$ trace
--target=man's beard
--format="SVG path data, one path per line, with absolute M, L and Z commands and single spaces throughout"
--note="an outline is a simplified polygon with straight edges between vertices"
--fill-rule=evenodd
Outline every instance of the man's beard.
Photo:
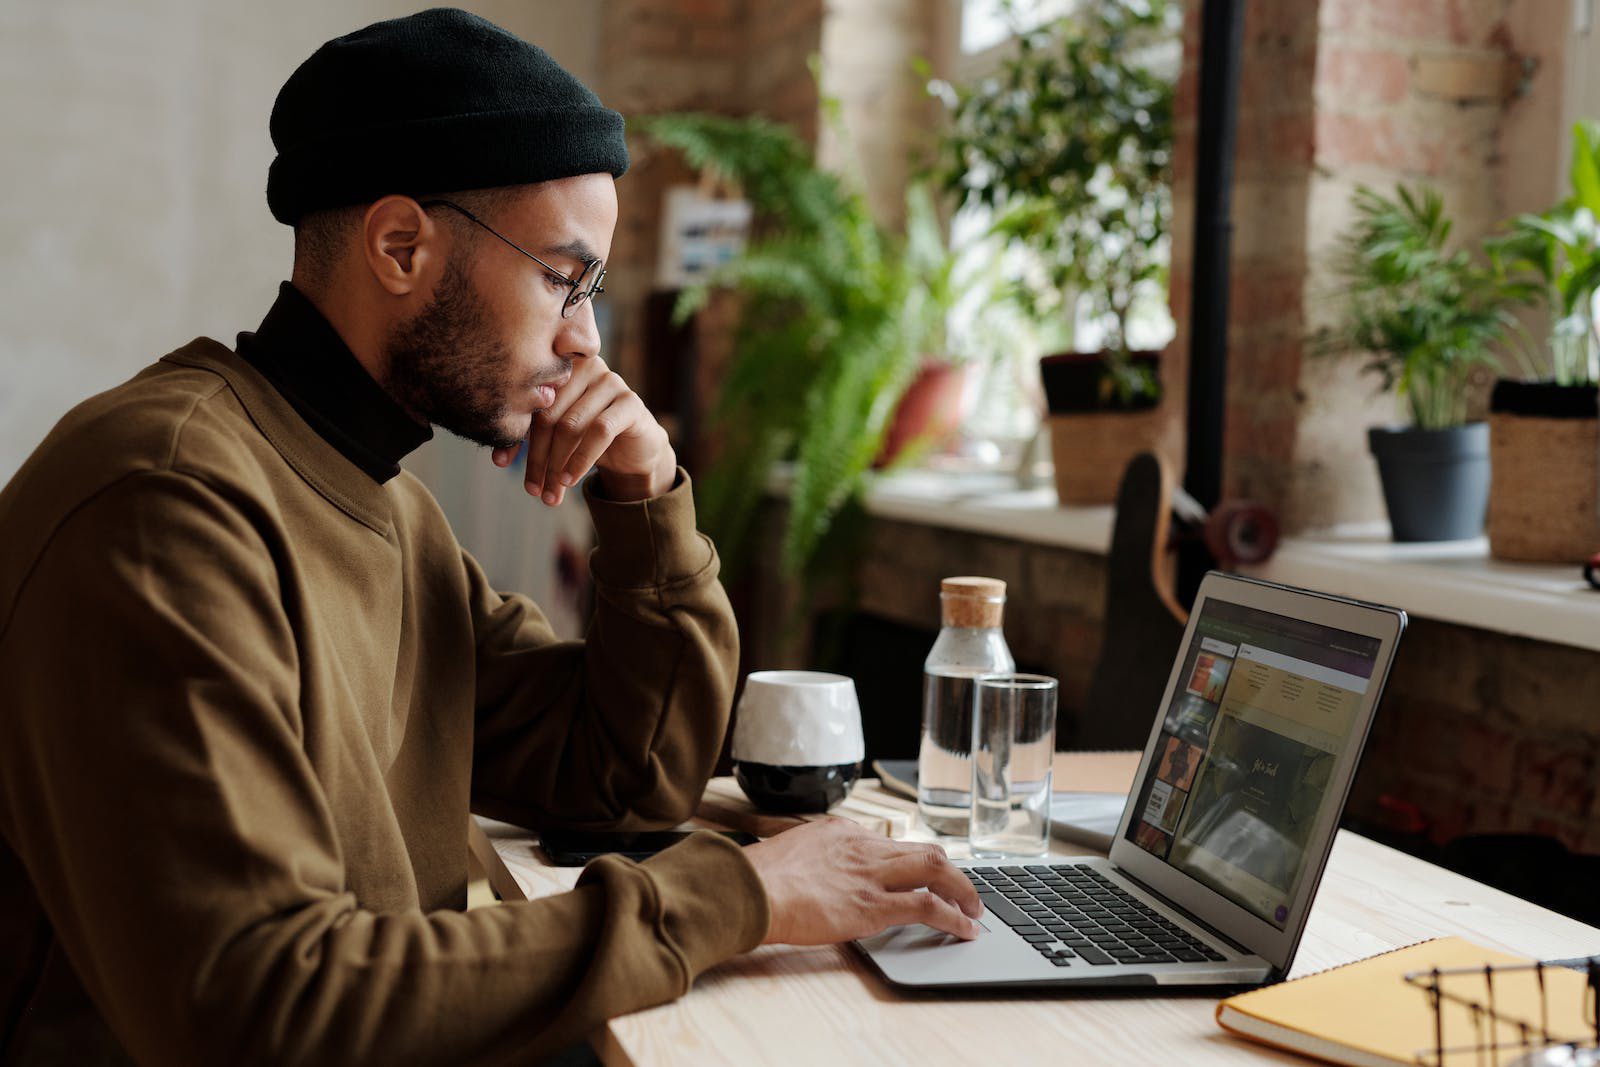
M 453 256 L 432 299 L 415 317 L 392 328 L 385 340 L 389 392 L 412 415 L 479 444 L 495 448 L 512 448 L 519 445 L 524 434 L 507 428 L 509 387 L 508 372 L 513 360 L 508 346 L 490 334 L 487 311 L 458 261 Z

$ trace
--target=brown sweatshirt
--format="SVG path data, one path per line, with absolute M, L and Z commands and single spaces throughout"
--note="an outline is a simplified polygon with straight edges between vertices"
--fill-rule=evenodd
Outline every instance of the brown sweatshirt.
M 738 849 L 715 835 L 698 836 L 641 865 L 610 857 L 590 864 L 574 893 L 464 913 L 468 804 L 528 826 L 667 826 L 688 816 L 719 752 L 734 683 L 737 637 L 710 542 L 696 532 L 688 479 L 657 500 L 616 504 L 587 494 L 596 530 L 597 607 L 587 642 L 559 642 L 530 600 L 494 593 L 425 488 L 407 473 L 379 483 L 315 433 L 258 371 L 220 344 L 199 339 L 66 416 L 0 495 L 0 990 L 0 1059 L 86 1054 L 102 1022 L 131 1057 L 144 1063 L 474 1063 L 519 1059 L 578 1040 L 605 1018 L 680 996 L 702 970 L 761 941 L 769 919 L 758 877 Z M 96 1012 L 74 1016 L 86 992 Z

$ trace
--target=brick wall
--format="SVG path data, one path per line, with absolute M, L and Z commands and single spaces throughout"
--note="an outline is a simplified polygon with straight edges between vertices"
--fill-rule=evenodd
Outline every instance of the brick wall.
M 1426 619 L 1415 619 L 1407 633 L 1348 808 L 1352 814 L 1390 829 L 1423 829 L 1440 844 L 1466 833 L 1544 833 L 1574 850 L 1600 855 L 1600 720 L 1600 653 L 1488 632 Z M 1407 826 L 1407 811 L 1421 818 L 1421 827 Z
M 1318 47 L 1317 4 L 1301 0 L 1264 0 L 1243 5 L 1232 214 L 1232 267 L 1229 287 L 1228 384 L 1224 449 L 1224 494 L 1261 500 L 1281 509 L 1292 498 L 1292 455 L 1299 413 L 1302 340 L 1305 335 L 1305 271 L 1307 259 L 1307 204 L 1314 152 L 1314 77 Z M 1183 421 L 1190 337 L 1188 327 L 1190 291 L 1193 281 L 1195 171 L 1201 39 L 1198 6 L 1185 6 L 1182 65 L 1175 100 L 1174 207 L 1170 304 L 1178 330 L 1163 359 L 1163 375 L 1171 398 L 1170 417 Z
M 746 53 L 744 39 L 747 22 L 745 0 L 612 0 L 602 6 L 601 50 L 597 91 L 605 102 L 631 118 L 670 111 L 701 110 L 732 114 L 745 92 Z M 607 299 L 614 316 L 609 363 L 636 384 L 643 379 L 644 300 L 654 285 L 659 239 L 660 207 L 665 189 L 674 184 L 693 183 L 695 177 L 672 154 L 658 151 L 638 137 L 629 138 L 633 167 L 619 184 L 619 221 L 608 268 Z
M 1430 182 L 1441 190 L 1461 240 L 1475 240 L 1512 212 L 1546 205 L 1555 194 L 1550 173 L 1562 132 L 1559 105 L 1567 6 L 1526 0 L 1316 0 L 1262 0 L 1245 5 L 1235 166 L 1225 477 L 1226 493 L 1271 502 L 1291 531 L 1384 516 L 1374 465 L 1365 448 L 1364 426 L 1396 419 L 1393 401 L 1375 394 L 1376 379 L 1359 373 L 1360 358 L 1308 358 L 1306 339 L 1336 311 L 1336 283 L 1327 268 L 1332 247 L 1348 218 L 1349 196 L 1358 183 L 1389 191 L 1396 182 Z M 1188 359 L 1187 302 L 1191 281 L 1194 143 L 1199 43 L 1198 7 L 1186 13 L 1183 72 L 1178 86 L 1172 308 L 1180 328 L 1164 362 L 1167 385 L 1181 397 Z M 1478 390 L 1485 395 L 1491 378 L 1484 373 Z
M 1547 206 L 1565 186 L 1554 162 L 1566 137 L 1561 99 L 1569 5 L 1525 0 L 1251 0 L 1243 29 L 1236 156 L 1225 482 L 1228 495 L 1261 498 L 1279 508 L 1289 531 L 1385 516 L 1363 429 L 1396 416 L 1391 400 L 1374 395 L 1375 379 L 1359 374 L 1360 358 L 1309 358 L 1305 341 L 1336 307 L 1327 261 L 1358 182 L 1388 190 L 1397 182 L 1430 182 L 1441 190 L 1460 239 L 1475 240 L 1511 213 Z M 1349 808 L 1367 822 L 1402 829 L 1409 810 L 1439 843 L 1469 832 L 1537 832 L 1591 853 L 1600 852 L 1600 814 L 1595 785 L 1600 739 L 1600 654 L 1426 620 L 1413 621 Z M 1168 387 L 1181 394 L 1186 371 L 1199 40 L 1198 11 L 1188 9 L 1178 90 L 1172 307 L 1180 329 L 1163 363 Z
M 1503 167 L 1502 136 L 1513 123 L 1511 106 L 1523 82 L 1521 61 L 1533 45 L 1512 35 L 1509 17 L 1518 4 L 1509 0 L 1443 0 L 1401 5 L 1365 0 L 1322 0 L 1316 72 L 1314 145 L 1308 211 L 1311 240 L 1306 268 L 1306 324 L 1313 329 L 1328 322 L 1336 306 L 1337 281 L 1328 270 L 1328 257 L 1340 231 L 1349 223 L 1349 197 L 1359 183 L 1388 192 L 1397 182 L 1430 184 L 1442 192 L 1458 240 L 1475 241 L 1510 213 L 1499 176 Z M 1315 526 L 1335 521 L 1384 515 L 1377 480 L 1360 431 L 1365 424 L 1397 420 L 1391 399 L 1374 397 L 1375 378 L 1359 373 L 1360 358 L 1304 360 L 1300 382 L 1301 400 L 1287 510 L 1299 524 Z M 1476 385 L 1479 409 L 1493 376 L 1485 372 Z
M 1063 737 L 1070 734 L 1072 718 L 1083 704 L 1100 648 L 1106 590 L 1105 558 L 1100 554 L 905 521 L 869 519 L 858 575 L 858 600 L 853 609 L 880 620 L 925 631 L 926 643 L 914 648 L 903 662 L 875 664 L 875 670 L 894 673 L 901 680 L 894 698 L 876 712 L 896 718 L 893 731 L 875 723 L 872 732 L 904 739 L 896 755 L 914 754 L 919 723 L 921 664 L 940 626 L 940 579 L 957 574 L 977 574 L 1003 579 L 1008 586 L 1002 629 L 1019 669 L 1041 670 L 1058 678 Z M 775 564 L 785 508 L 774 501 L 763 514 L 765 550 L 758 552 L 751 598 L 767 607 L 740 632 L 750 669 L 815 667 L 818 655 L 828 654 L 814 645 L 813 618 L 796 619 L 797 599 Z
M 1396 419 L 1393 401 L 1375 394 L 1375 379 L 1359 373 L 1360 357 L 1309 357 L 1304 338 L 1335 315 L 1337 282 L 1327 267 L 1355 186 L 1429 183 L 1442 192 L 1458 240 L 1475 241 L 1512 213 L 1549 204 L 1559 122 L 1566 7 L 1515 0 L 1320 0 L 1315 20 L 1301 16 L 1303 3 L 1252 4 L 1246 24 L 1236 204 L 1249 204 L 1236 233 L 1231 325 L 1228 481 L 1231 491 L 1277 501 L 1291 530 L 1385 515 L 1376 475 L 1363 438 L 1366 425 Z M 1438 843 L 1472 832 L 1536 832 L 1554 837 L 1572 848 L 1600 853 L 1594 780 L 1600 741 L 1600 654 L 1418 619 L 1406 640 L 1349 809 L 1357 818 L 1398 827 L 1412 811 Z M 1479 411 L 1493 376 L 1485 372 L 1477 383 Z
M 603 6 L 602 42 L 597 90 L 606 103 L 631 117 L 680 111 L 700 111 L 737 116 L 757 114 L 789 124 L 803 139 L 816 139 L 819 96 L 806 62 L 820 48 L 823 0 L 798 0 L 775 6 L 754 0 L 609 0 Z M 645 301 L 655 285 L 662 197 L 670 185 L 695 183 L 696 178 L 673 153 L 659 150 L 643 138 L 631 137 L 632 168 L 619 185 L 619 221 L 609 266 L 607 300 L 614 316 L 609 357 L 610 364 L 635 384 L 644 382 L 646 358 Z M 711 402 L 727 358 L 731 311 L 725 307 L 696 323 L 694 375 L 701 406 Z M 678 441 L 685 460 L 693 463 L 693 442 Z M 646 397 L 657 405 L 665 398 Z
M 876 0 L 871 4 L 794 0 L 780 5 L 748 0 L 611 0 L 604 5 L 598 91 L 608 104 L 633 117 L 688 109 L 737 116 L 756 114 L 786 124 L 804 140 L 816 144 L 823 163 L 848 171 L 863 183 L 876 216 L 891 226 L 903 220 L 904 189 L 917 151 L 925 149 L 936 105 L 927 98 L 911 64 L 920 57 L 939 63 L 953 46 L 953 6 L 918 0 Z M 633 137 L 633 167 L 619 187 L 620 217 L 608 275 L 608 302 L 614 315 L 609 360 L 630 382 L 643 382 L 646 358 L 645 301 L 654 284 L 662 197 L 668 186 L 696 181 L 678 158 Z M 693 375 L 701 408 L 713 402 L 729 352 L 729 327 L 735 310 L 725 303 L 695 324 Z M 826 92 L 840 101 L 848 145 L 820 124 L 820 88 L 810 66 L 819 59 Z M 680 440 L 680 448 L 692 462 L 707 442 Z
M 1559 116 L 1567 6 L 1539 0 L 1256 0 L 1244 6 L 1234 198 L 1225 478 L 1227 494 L 1261 499 L 1279 508 L 1289 531 L 1383 516 L 1374 466 L 1366 451 L 1364 426 L 1394 419 L 1394 406 L 1359 369 L 1360 357 L 1307 359 L 1306 339 L 1337 307 L 1327 261 L 1358 182 L 1388 190 L 1397 181 L 1429 181 L 1441 188 L 1461 239 L 1474 239 L 1510 213 L 1547 203 L 1561 182 L 1548 165 L 1529 167 L 1527 159 L 1551 160 L 1565 136 Z M 951 5 L 892 0 L 866 5 L 806 0 L 774 6 L 747 0 L 614 0 L 603 7 L 600 90 L 607 101 L 632 115 L 691 108 L 734 114 L 760 113 L 790 124 L 831 159 L 857 158 L 876 212 L 890 223 L 899 217 L 904 181 L 928 105 L 908 65 L 916 55 L 946 61 L 954 44 Z M 635 168 L 620 189 L 623 207 L 613 259 L 613 363 L 636 378 L 643 358 L 640 308 L 654 276 L 660 196 L 667 185 L 691 178 L 674 159 L 637 145 Z M 1178 330 L 1162 364 L 1172 420 L 1182 422 L 1187 367 L 1200 7 L 1187 4 L 1177 106 L 1171 304 Z M 820 54 L 829 93 L 840 98 L 857 147 L 841 151 L 818 126 L 818 92 L 807 62 Z M 715 392 L 716 366 L 697 373 Z
M 753 10 L 748 26 L 748 53 L 749 57 L 748 94 L 740 113 L 757 113 L 791 126 L 804 140 L 814 143 L 818 135 L 818 93 L 808 63 L 821 50 L 825 10 L 824 0 L 789 0 L 776 4 L 759 0 L 747 0 Z
M 887 226 L 899 228 L 904 223 L 905 189 L 916 165 L 931 152 L 934 131 L 944 109 L 925 90 L 924 80 L 915 70 L 916 60 L 928 61 L 935 70 L 947 69 L 956 48 L 956 27 L 951 8 L 924 0 L 876 0 L 872 3 L 834 1 L 828 5 L 821 41 L 823 92 L 839 102 L 845 143 L 826 125 L 818 131 L 818 160 L 851 175 L 861 184 L 874 217 Z
M 1545 834 L 1577 852 L 1600 853 L 1600 653 L 1415 617 L 1403 641 L 1348 804 L 1347 814 L 1363 826 L 1426 834 L 1440 845 L 1466 834 L 1507 832 Z M 926 632 L 929 647 L 939 622 L 939 579 L 957 573 L 985 574 L 1007 581 L 1004 633 L 1018 663 L 1059 677 L 1062 736 L 1070 737 L 1074 717 L 1083 706 L 1100 649 L 1106 592 L 1105 558 L 1097 554 L 909 522 L 872 518 L 859 572 L 860 612 Z M 778 576 L 774 563 L 783 514 L 776 503 L 766 513 L 768 551 L 754 593 L 771 608 L 742 632 L 751 667 L 814 667 L 810 628 L 787 621 L 796 605 L 793 592 Z M 893 736 L 906 738 L 905 756 L 915 735 L 917 662 L 882 663 L 877 669 L 896 673 L 899 692 L 882 707 L 863 712 L 894 715 Z
M 1429 180 L 1441 187 L 1461 237 L 1475 237 L 1506 214 L 1547 204 L 1562 182 L 1549 166 L 1565 133 L 1559 105 L 1567 5 L 1538 0 L 1253 0 L 1246 5 L 1238 123 L 1225 470 L 1229 494 L 1261 498 L 1281 508 L 1290 529 L 1383 515 L 1363 429 L 1392 411 L 1348 360 L 1307 358 L 1305 339 L 1328 315 L 1331 285 L 1324 265 L 1354 185 Z M 1397 825 L 1395 811 L 1412 810 L 1440 842 L 1463 833 L 1502 830 L 1547 833 L 1574 848 L 1600 853 L 1596 774 L 1600 751 L 1600 655 L 1427 620 L 1413 620 L 1352 799 L 1350 813 L 1371 823 Z M 899 30 L 911 40 L 879 50 L 902 57 L 943 47 L 939 20 L 915 24 L 902 0 L 871 6 L 809 0 L 774 6 L 747 0 L 612 0 L 606 6 L 601 95 L 630 114 L 694 107 L 734 114 L 763 113 L 817 137 L 817 94 L 805 60 L 830 49 L 837 64 L 870 64 L 867 45 Z M 1067 550 L 905 523 L 875 521 L 861 568 L 861 609 L 907 626 L 937 627 L 937 580 L 953 573 L 988 573 L 1008 580 L 1007 635 L 1015 656 L 1061 677 L 1064 715 L 1081 703 L 1098 653 L 1105 587 L 1103 558 Z M 1171 303 L 1179 331 L 1162 364 L 1174 419 L 1182 419 L 1191 270 L 1199 30 L 1196 5 L 1189 5 L 1177 105 Z M 624 211 L 616 250 L 619 296 L 641 300 L 653 277 L 659 191 L 689 177 L 671 160 L 641 149 L 620 191 Z M 751 667 L 812 665 L 808 631 L 792 624 L 796 595 L 768 560 L 754 580 L 743 634 Z M 893 139 L 873 131 L 863 152 L 880 181 L 873 202 L 881 212 L 894 211 L 910 132 Z M 872 118 L 912 104 L 905 81 L 883 76 L 837 87 L 849 110 Z M 723 305 L 703 332 L 698 378 L 701 397 L 714 397 L 729 308 Z M 639 359 L 638 331 L 625 314 L 618 343 L 625 360 Z M 766 515 L 774 547 L 781 508 Z

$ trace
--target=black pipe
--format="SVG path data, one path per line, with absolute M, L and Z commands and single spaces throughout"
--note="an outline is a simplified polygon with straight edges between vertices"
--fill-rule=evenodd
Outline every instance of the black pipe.
M 1230 268 L 1232 228 L 1231 209 L 1243 9 L 1242 0 L 1203 0 L 1199 79 L 1194 240 L 1191 283 L 1189 380 L 1188 384 L 1185 488 L 1205 509 L 1216 507 L 1222 496 Z M 1179 551 L 1178 592 L 1182 604 L 1191 604 L 1210 559 L 1202 545 L 1190 540 Z

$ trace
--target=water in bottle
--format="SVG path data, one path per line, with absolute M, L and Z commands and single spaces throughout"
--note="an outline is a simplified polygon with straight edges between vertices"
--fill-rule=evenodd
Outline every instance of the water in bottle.
M 972 725 L 974 680 L 979 674 L 1014 671 L 1014 662 L 1000 629 L 1005 596 L 1005 582 L 987 577 L 953 577 L 941 581 L 941 630 L 925 662 L 922 731 L 918 762 L 918 807 L 921 820 L 937 834 L 959 837 L 967 835 L 972 803 Z

